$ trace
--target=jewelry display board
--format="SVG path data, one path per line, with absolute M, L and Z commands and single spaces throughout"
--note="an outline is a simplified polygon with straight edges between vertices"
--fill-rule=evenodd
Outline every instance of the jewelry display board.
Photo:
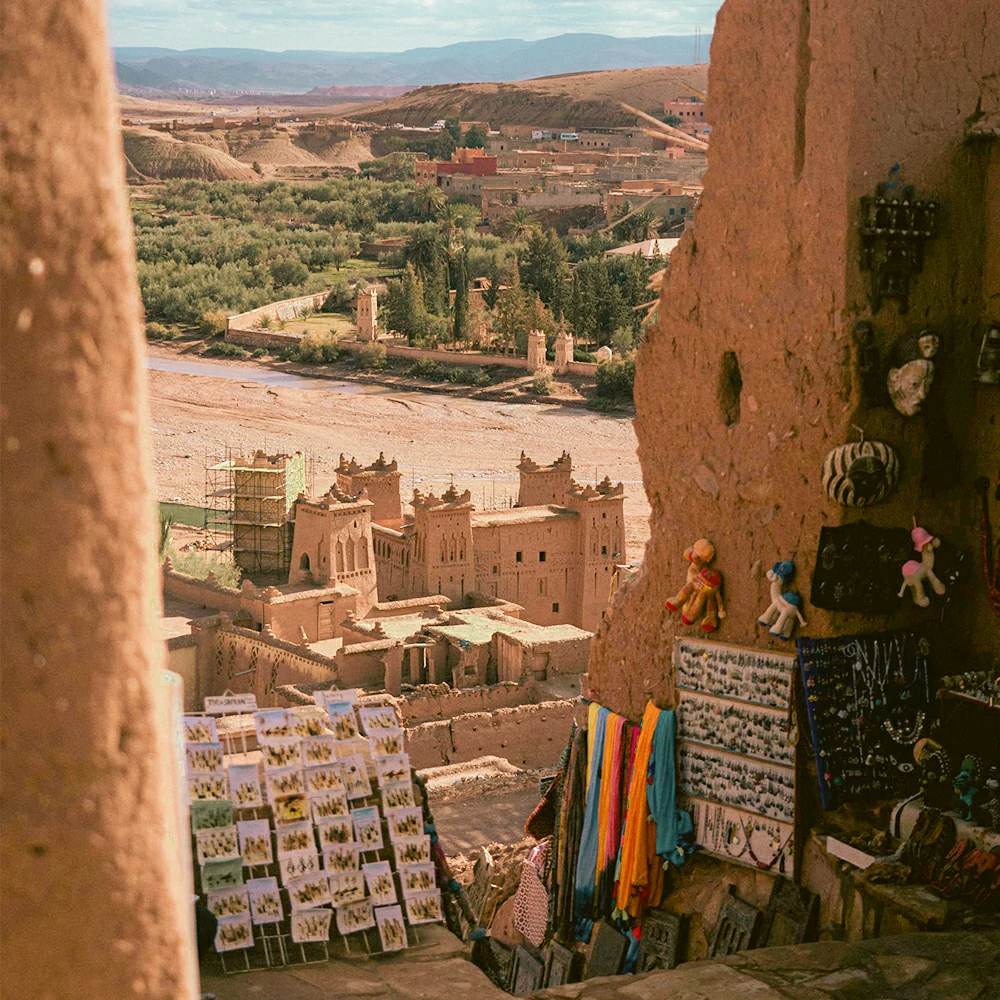
M 800 638 L 797 644 L 823 808 L 830 811 L 846 800 L 870 797 L 894 797 L 915 791 L 918 783 L 912 752 L 914 744 L 929 731 L 931 702 L 930 665 L 933 651 L 932 632 L 928 629 L 904 629 L 889 632 L 821 639 Z
M 290 964 L 327 961 L 330 943 L 338 939 L 345 953 L 394 951 L 420 944 L 418 925 L 442 921 L 442 905 L 422 810 L 415 806 L 409 759 L 403 750 L 403 729 L 389 726 L 385 717 L 356 710 L 354 692 L 343 692 L 340 701 L 323 692 L 324 701 L 314 706 L 259 710 L 244 696 L 206 700 L 206 712 L 184 716 L 182 732 L 196 865 L 196 889 L 219 922 L 215 942 L 226 972 L 242 972 Z M 393 774 L 393 793 L 386 804 L 383 771 Z
M 727 859 L 790 875 L 794 867 L 795 785 L 796 737 L 791 704 L 796 661 L 793 656 L 699 639 L 675 639 L 674 662 L 676 685 L 681 694 L 678 716 L 679 793 L 682 807 L 691 812 L 696 842 L 707 851 Z

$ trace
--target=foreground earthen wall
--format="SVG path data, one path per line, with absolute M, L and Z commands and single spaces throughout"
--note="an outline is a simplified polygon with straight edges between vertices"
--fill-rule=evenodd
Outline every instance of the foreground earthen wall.
M 866 0 L 821 6 L 801 0 L 728 0 L 720 13 L 712 47 L 710 114 L 714 125 L 710 163 L 696 226 L 673 253 L 658 320 L 640 352 L 636 389 L 638 451 L 653 516 L 643 569 L 621 592 L 594 645 L 589 674 L 595 697 L 636 717 L 650 694 L 665 704 L 672 701 L 671 651 L 675 635 L 692 633 L 663 607 L 684 582 L 683 549 L 704 535 L 716 544 L 728 615 L 716 636 L 723 641 L 790 648 L 758 633 L 755 618 L 769 604 L 765 571 L 777 559 L 796 558 L 799 590 L 808 596 L 820 527 L 864 517 L 876 525 L 909 527 L 914 513 L 928 529 L 969 552 L 973 577 L 949 611 L 954 663 L 985 665 L 1000 641 L 979 575 L 979 501 L 972 482 L 997 473 L 1000 392 L 971 383 L 988 302 L 996 314 L 1000 290 L 982 285 L 997 276 L 997 178 L 988 171 L 990 141 L 963 142 L 967 116 L 996 107 L 995 77 L 1000 67 L 1000 8 L 986 0 L 915 0 L 892 7 Z M 859 200 L 898 163 L 919 193 L 942 202 L 942 234 L 928 244 L 924 272 L 913 283 L 908 317 L 889 301 L 874 318 L 881 354 L 910 326 L 934 325 L 943 335 L 938 377 L 924 413 L 907 419 L 891 408 L 867 409 L 861 403 L 851 332 L 855 320 L 869 318 L 868 278 L 858 267 Z M 897 449 L 902 469 L 898 490 L 883 504 L 859 512 L 829 502 L 819 480 L 826 452 L 857 437 L 854 424 Z M 805 607 L 809 635 L 833 635 L 926 621 L 926 613 L 901 599 L 897 613 L 877 618 Z M 743 388 L 725 382 L 723 359 L 727 351 L 737 356 Z
M 0 257 L 2 366 L 2 576 L 0 584 L 2 663 L 2 892 L 3 994 L 11 997 L 187 999 L 196 996 L 189 853 L 179 838 L 180 797 L 166 703 L 163 644 L 153 631 L 159 609 L 140 305 L 103 3 L 11 0 L 3 5 L 0 74 L 3 95 Z

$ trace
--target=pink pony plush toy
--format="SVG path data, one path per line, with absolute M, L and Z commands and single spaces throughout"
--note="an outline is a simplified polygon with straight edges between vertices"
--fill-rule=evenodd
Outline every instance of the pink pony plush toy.
M 903 564 L 902 571 L 903 583 L 898 595 L 901 599 L 909 587 L 913 603 L 925 609 L 932 603 L 924 588 L 925 580 L 937 595 L 944 595 L 946 587 L 934 573 L 935 551 L 940 545 L 940 540 L 921 527 L 917 526 L 914 518 L 914 527 L 911 533 L 915 551 L 921 555 L 920 561 L 910 560 Z

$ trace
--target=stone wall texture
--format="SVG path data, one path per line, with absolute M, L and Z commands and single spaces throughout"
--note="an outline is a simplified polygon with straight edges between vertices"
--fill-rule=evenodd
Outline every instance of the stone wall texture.
M 566 744 L 575 718 L 579 725 L 586 719 L 586 706 L 576 700 L 561 700 L 459 715 L 451 719 L 423 723 L 406 730 L 407 751 L 414 767 L 421 768 L 466 762 L 482 756 L 496 756 L 505 758 L 518 767 L 533 768 L 554 767 Z
M 103 3 L 11 0 L 3 5 L 0 56 L 2 191 L 0 198 L 0 338 L 2 342 L 0 437 L 3 458 L 0 598 L 2 793 L 0 801 L 4 994 L 50 998 L 103 997 L 184 1000 L 197 996 L 189 847 L 179 837 L 180 798 L 168 720 L 163 643 L 154 632 L 159 605 L 141 310 Z
M 640 352 L 636 388 L 638 450 L 653 517 L 643 570 L 623 589 L 595 641 L 588 672 L 595 698 L 637 717 L 647 697 L 672 703 L 671 654 L 674 636 L 688 632 L 663 604 L 684 582 L 683 550 L 701 536 L 715 542 L 728 614 L 716 638 L 742 644 L 774 646 L 754 623 L 769 601 L 765 571 L 776 559 L 796 558 L 798 590 L 808 596 L 820 528 L 864 517 L 874 525 L 910 527 L 912 518 L 971 555 L 971 580 L 949 610 L 948 629 L 956 663 L 987 662 L 1000 643 L 978 569 L 980 501 L 972 483 L 997 472 L 1000 392 L 972 382 L 983 323 L 1000 315 L 997 257 L 1000 253 L 1000 172 L 995 140 L 964 141 L 967 117 L 997 111 L 996 73 L 1000 70 L 1000 8 L 988 0 L 912 0 L 901 7 L 863 0 L 821 6 L 804 0 L 727 0 L 718 17 L 711 53 L 709 113 L 713 124 L 712 147 L 697 223 L 674 252 L 662 291 L 659 322 Z M 889 300 L 873 318 L 867 294 L 869 278 L 858 265 L 860 200 L 899 163 L 904 181 L 943 204 L 940 236 L 928 243 L 924 270 L 912 284 L 908 316 Z M 929 324 L 942 334 L 938 376 L 923 413 L 911 418 L 862 406 L 851 330 L 859 319 L 873 319 L 882 356 L 900 333 Z M 860 512 L 829 502 L 819 480 L 826 452 L 856 437 L 855 425 L 898 450 L 901 482 L 888 501 Z M 929 615 L 904 598 L 894 614 L 877 618 L 805 607 L 809 635 L 834 635 L 908 625 Z M 738 359 L 741 388 L 731 377 L 729 351 Z

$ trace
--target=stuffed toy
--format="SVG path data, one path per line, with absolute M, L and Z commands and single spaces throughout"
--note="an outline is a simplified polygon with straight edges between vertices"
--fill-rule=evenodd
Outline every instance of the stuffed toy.
M 705 614 L 700 628 L 707 633 L 718 629 L 719 621 L 726 614 L 721 595 L 722 578 L 720 574 L 708 565 L 715 557 L 715 547 L 706 539 L 700 539 L 684 553 L 684 557 L 689 563 L 685 586 L 673 597 L 666 601 L 666 608 L 672 612 L 681 611 L 681 620 L 686 625 L 693 624 L 698 617 Z
M 921 554 L 921 561 L 909 560 L 902 567 L 903 584 L 898 594 L 901 599 L 909 587 L 913 601 L 918 607 L 927 608 L 931 602 L 924 588 L 925 580 L 937 595 L 944 595 L 946 588 L 939 578 L 934 573 L 935 551 L 941 544 L 940 539 L 934 537 L 927 531 L 915 524 L 911 534 L 914 545 L 914 551 Z
M 756 622 L 762 626 L 770 626 L 769 635 L 786 640 L 790 639 L 797 623 L 804 627 L 808 624 L 801 614 L 801 598 L 795 591 L 785 590 L 795 572 L 794 562 L 790 560 L 775 563 L 766 575 L 771 584 L 770 591 L 771 604 Z

